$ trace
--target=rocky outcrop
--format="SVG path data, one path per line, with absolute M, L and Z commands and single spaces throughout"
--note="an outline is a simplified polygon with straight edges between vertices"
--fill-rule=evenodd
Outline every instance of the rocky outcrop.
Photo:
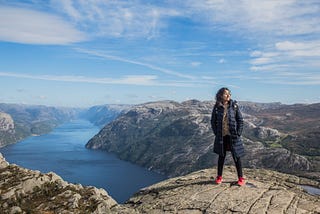
M 93 149 L 101 149 L 115 153 L 122 159 L 127 160 L 153 170 L 160 172 L 169 176 L 177 176 L 186 174 L 200 169 L 212 167 L 216 164 L 216 154 L 213 153 L 213 146 L 214 136 L 211 129 L 210 121 L 213 102 L 202 102 L 195 100 L 191 100 L 185 102 L 179 103 L 171 101 L 152 102 L 134 106 L 128 111 L 124 113 L 107 125 L 95 136 L 87 143 L 86 147 Z M 284 146 L 284 142 L 293 134 L 285 129 L 278 130 L 272 127 L 268 117 L 271 113 L 266 111 L 274 111 L 283 106 L 277 103 L 273 104 L 254 105 L 250 103 L 244 106 L 240 102 L 240 107 L 243 108 L 243 113 L 245 124 L 243 139 L 247 153 L 243 160 L 243 166 L 253 168 L 267 168 L 300 175 L 312 171 L 316 174 L 311 177 L 320 177 L 319 170 L 315 167 L 319 165 L 315 159 L 303 156 L 288 149 Z M 229 157 L 226 163 L 232 163 L 233 159 Z M 286 121 L 282 121 L 282 124 L 289 123 Z M 315 116 L 313 112 L 312 119 Z
M 266 139 L 275 140 L 280 139 L 281 135 L 278 130 L 266 127 L 259 127 L 257 130 L 258 133 L 257 134 L 260 139 Z
M 109 213 L 112 211 L 116 212 L 127 209 L 119 207 L 115 200 L 112 199 L 104 189 L 98 189 L 94 187 L 84 187 L 80 184 L 76 185 L 68 183 L 61 179 L 59 176 L 52 172 L 44 174 L 36 171 L 25 169 L 13 164 L 8 164 L 0 153 L 0 175 L 1 179 L 0 184 L 0 207 L 1 213 L 98 213 Z
M 216 171 L 212 169 L 201 170 L 185 176 L 170 179 L 146 188 L 135 195 L 127 202 L 127 206 L 133 208 L 142 213 L 191 213 L 195 214 L 210 213 L 320 213 L 320 196 L 315 196 L 307 194 L 301 185 L 316 185 L 319 189 L 319 183 L 293 176 L 272 171 L 259 169 L 254 170 L 246 169 L 245 173 L 247 185 L 240 187 L 236 185 L 236 173 L 234 167 L 225 167 L 223 178 L 223 183 L 216 186 L 213 182 Z
M 125 204 L 119 204 L 109 196 L 105 190 L 87 186 L 77 185 L 65 182 L 59 176 L 52 172 L 44 174 L 37 171 L 25 169 L 16 165 L 7 163 L 0 153 L 0 210 L 2 214 L 20 213 L 98 213 L 132 214 L 147 213 L 225 213 L 237 212 L 242 213 L 320 213 L 320 183 L 316 181 L 262 169 L 244 169 L 247 185 L 240 187 L 236 185 L 236 173 L 234 167 L 226 166 L 224 170 L 223 182 L 220 186 L 213 183 L 216 169 L 207 169 L 195 172 L 184 176 L 172 178 L 143 189 L 130 198 Z M 319 191 L 308 193 L 304 188 Z
M 16 138 L 15 133 L 16 135 L 14 121 L 10 115 L 2 112 L 0 112 L 0 147 L 13 142 L 17 139 Z
M 14 132 L 14 122 L 11 116 L 8 114 L 1 112 L 0 113 L 0 131 Z

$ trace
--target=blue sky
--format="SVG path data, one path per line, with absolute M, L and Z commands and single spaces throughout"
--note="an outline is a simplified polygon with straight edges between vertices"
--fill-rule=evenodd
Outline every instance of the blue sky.
M 242 101 L 296 103 L 314 103 L 320 101 L 320 0 L 301 1 L 297 0 L 166 0 L 162 1 L 148 0 L 143 1 L 135 0 L 53 0 L 49 1 L 37 0 L 22 1 L 8 0 L 0 0 L 0 102 L 7 103 L 39 104 L 43 105 L 83 107 L 104 104 L 133 104 L 161 100 L 183 101 L 188 99 L 213 100 L 216 90 L 225 86 L 230 88 L 234 99 Z

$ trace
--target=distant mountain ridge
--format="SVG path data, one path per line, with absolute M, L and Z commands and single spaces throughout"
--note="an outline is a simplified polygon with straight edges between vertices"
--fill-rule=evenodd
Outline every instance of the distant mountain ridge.
M 204 168 L 209 168 L 216 164 L 216 156 L 212 150 L 214 137 L 210 125 L 211 112 L 214 103 L 210 101 L 189 100 L 181 103 L 169 101 L 152 102 L 133 106 L 130 110 L 124 113 L 108 124 L 95 136 L 87 143 L 86 148 L 101 149 L 115 153 L 121 158 L 171 176 L 181 175 Z M 319 152 L 317 138 L 319 131 L 317 131 L 320 115 L 320 104 L 300 105 L 286 105 L 279 103 L 265 103 L 239 102 L 245 121 L 245 126 L 243 138 L 247 152 L 243 162 L 245 167 L 256 168 L 269 168 L 284 172 L 315 178 L 319 178 Z M 297 141 L 301 139 L 307 141 L 309 148 L 303 150 L 299 148 L 306 142 Z M 311 129 L 305 129 L 310 121 L 316 126 Z M 230 155 L 227 160 L 227 164 L 232 162 Z
M 51 107 L 43 106 L 24 105 L 16 104 L 8 104 L 0 103 L 0 147 L 10 144 L 15 143 L 29 136 L 34 135 L 38 135 L 50 132 L 53 128 L 62 123 L 74 118 L 78 115 L 81 110 L 74 108 Z
M 89 120 L 89 121 L 97 126 L 102 127 L 107 124 L 113 120 L 120 114 L 125 111 L 129 110 L 132 105 L 120 104 L 108 104 L 104 105 L 99 105 L 91 107 L 88 109 L 83 111 L 79 116 L 83 118 Z
M 47 133 L 53 130 L 57 126 L 70 120 L 80 118 L 88 120 L 97 126 L 102 127 L 116 118 L 121 113 L 129 109 L 131 105 L 114 104 L 94 106 L 88 109 L 80 108 L 52 107 L 48 106 L 36 105 L 12 104 L 0 103 L 0 147 L 17 142 L 31 135 L 39 135 Z

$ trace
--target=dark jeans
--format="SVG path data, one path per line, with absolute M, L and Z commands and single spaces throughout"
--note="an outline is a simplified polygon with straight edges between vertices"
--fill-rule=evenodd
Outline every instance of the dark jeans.
M 237 171 L 238 177 L 243 177 L 242 168 L 241 160 L 240 157 L 236 157 L 231 148 L 231 137 L 228 135 L 227 135 L 223 137 L 224 150 L 224 154 L 223 156 L 219 155 L 218 162 L 218 176 L 222 176 L 223 172 L 223 168 L 226 155 L 226 151 L 231 151 L 233 159 L 235 163 Z

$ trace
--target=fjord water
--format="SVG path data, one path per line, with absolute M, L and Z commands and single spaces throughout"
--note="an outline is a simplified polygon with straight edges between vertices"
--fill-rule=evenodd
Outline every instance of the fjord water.
M 30 137 L 18 143 L 1 148 L 0 151 L 9 163 L 14 163 L 18 165 L 29 169 L 38 170 L 45 173 L 52 171 L 56 173 L 65 180 L 72 183 L 79 183 L 83 185 L 89 185 L 104 189 L 119 203 L 123 203 L 134 193 L 142 188 L 166 179 L 166 177 L 157 173 L 148 170 L 125 161 L 120 160 L 115 155 L 102 151 L 85 149 L 85 145 L 89 139 L 99 132 L 99 128 L 87 121 L 83 120 L 76 120 L 64 124 L 58 127 L 52 132 L 46 135 Z

